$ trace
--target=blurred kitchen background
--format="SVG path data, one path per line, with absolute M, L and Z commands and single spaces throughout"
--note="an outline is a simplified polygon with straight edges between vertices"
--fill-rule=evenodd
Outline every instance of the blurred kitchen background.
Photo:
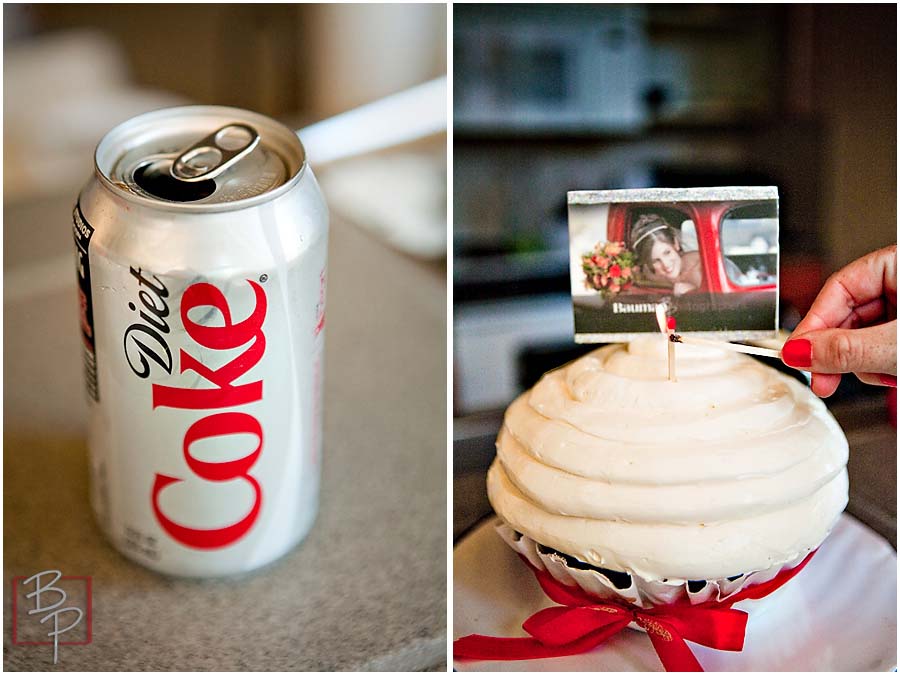
M 162 5 L 8 4 L 4 8 L 4 202 L 7 208 L 33 197 L 75 193 L 91 174 L 93 149 L 104 133 L 120 122 L 144 111 L 180 104 L 230 105 L 255 110 L 298 128 L 446 74 L 446 12 L 443 6 L 420 4 L 403 5 L 177 4 Z M 313 164 L 333 211 L 348 217 L 400 249 L 424 259 L 441 261 L 446 253 L 446 179 L 444 137 L 322 169 Z
M 781 327 L 790 331 L 805 312 L 829 274 L 861 255 L 897 241 L 896 168 L 896 7 L 892 5 L 464 5 L 454 6 L 453 268 L 454 310 L 454 531 L 457 536 L 489 511 L 482 482 L 505 407 L 544 372 L 596 347 L 574 345 L 569 289 L 566 196 L 567 190 L 732 185 L 777 185 L 780 193 Z M 851 510 L 896 542 L 896 391 L 864 386 L 850 375 L 828 403 L 851 439 Z

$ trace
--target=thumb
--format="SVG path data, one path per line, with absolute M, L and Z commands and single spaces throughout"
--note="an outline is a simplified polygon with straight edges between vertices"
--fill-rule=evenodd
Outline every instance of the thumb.
M 782 360 L 789 366 L 817 373 L 839 373 L 858 372 L 896 374 L 896 357 L 897 321 L 858 329 L 845 329 L 835 328 L 812 331 L 793 336 L 785 344 L 782 350 Z

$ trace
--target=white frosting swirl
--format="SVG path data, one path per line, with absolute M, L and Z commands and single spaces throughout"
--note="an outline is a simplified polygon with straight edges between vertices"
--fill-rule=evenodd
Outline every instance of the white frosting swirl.
M 821 401 L 802 384 L 749 357 L 724 350 L 676 345 L 677 382 L 668 382 L 664 336 L 648 336 L 630 343 L 605 347 L 550 373 L 509 407 L 497 444 L 497 457 L 488 475 L 488 493 L 495 510 L 508 524 L 537 541 L 592 564 L 637 575 L 648 580 L 717 579 L 788 563 L 819 545 L 846 506 L 848 485 L 846 469 L 848 449 L 845 437 Z

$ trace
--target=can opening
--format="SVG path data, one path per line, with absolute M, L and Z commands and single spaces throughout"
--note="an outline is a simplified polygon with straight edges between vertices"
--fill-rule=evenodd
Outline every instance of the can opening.
M 102 139 L 95 154 L 95 168 L 103 183 L 126 198 L 148 206 L 154 204 L 169 209 L 203 212 L 231 210 L 238 201 L 245 207 L 287 192 L 286 184 L 298 181 L 305 168 L 305 157 L 302 145 L 293 130 L 262 115 L 235 108 L 215 106 L 187 106 L 145 113 L 116 127 Z
M 189 202 L 201 200 L 213 194 L 217 188 L 214 180 L 204 180 L 196 182 L 185 182 L 174 178 L 171 174 L 172 159 L 157 159 L 140 165 L 134 170 L 133 180 L 141 189 L 157 198 L 174 202 Z

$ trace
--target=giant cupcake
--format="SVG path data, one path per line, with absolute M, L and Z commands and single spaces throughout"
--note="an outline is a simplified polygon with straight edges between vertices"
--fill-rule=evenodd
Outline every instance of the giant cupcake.
M 723 350 L 676 345 L 677 381 L 667 381 L 666 340 L 656 334 L 628 343 L 603 347 L 547 375 L 509 407 L 497 443 L 497 457 L 488 474 L 488 496 L 501 521 L 500 534 L 535 567 L 545 569 L 564 584 L 576 584 L 600 598 L 618 597 L 642 608 L 687 598 L 693 603 L 724 599 L 745 587 L 771 579 L 781 571 L 797 565 L 822 543 L 848 503 L 847 440 L 823 404 L 804 384 L 748 356 Z

